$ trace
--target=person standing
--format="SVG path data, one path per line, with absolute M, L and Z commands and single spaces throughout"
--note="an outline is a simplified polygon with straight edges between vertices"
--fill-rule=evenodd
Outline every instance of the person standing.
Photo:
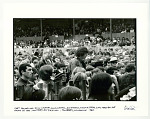
M 41 89 L 35 89 L 34 86 L 35 84 L 34 83 L 30 81 L 33 75 L 33 73 L 31 65 L 27 63 L 24 63 L 20 65 L 19 68 L 20 77 L 17 82 L 17 86 L 21 86 L 25 87 L 22 89 L 24 90 L 22 96 L 21 95 L 20 100 L 29 100 L 27 101 L 31 100 L 29 101 L 34 100 L 43 100 L 43 99 L 45 96 L 45 91 Z
M 86 69 L 85 58 L 86 58 L 88 53 L 88 49 L 85 47 L 79 47 L 76 51 L 76 57 L 72 59 L 69 63 L 69 67 L 68 67 L 71 74 L 72 72 L 73 71 L 75 67 L 84 67 L 82 68 Z
M 71 76 L 73 70 L 77 67 L 81 67 L 85 69 L 86 69 L 86 67 L 85 58 L 86 58 L 88 53 L 88 49 L 87 48 L 83 46 L 84 47 L 79 47 L 76 51 L 76 55 L 75 53 L 76 57 L 70 60 L 72 61 L 69 62 L 68 69 L 68 75 Z
M 18 79 L 17 86 L 27 86 L 27 84 L 34 84 L 30 81 L 29 80 L 32 76 L 33 73 L 31 65 L 27 63 L 24 63 L 19 66 L 19 70 L 20 78 Z

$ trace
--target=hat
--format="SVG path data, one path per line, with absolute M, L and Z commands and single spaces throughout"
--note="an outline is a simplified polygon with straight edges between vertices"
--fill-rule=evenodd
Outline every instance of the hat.
M 117 57 L 112 57 L 110 60 L 110 62 L 117 61 Z
M 40 68 L 39 73 L 39 75 L 42 80 L 45 81 L 49 80 L 50 78 L 51 75 L 52 77 L 53 67 L 50 65 L 44 65 Z
M 95 61 L 97 62 L 92 62 L 90 65 L 94 66 L 92 67 L 103 66 L 103 61 Z

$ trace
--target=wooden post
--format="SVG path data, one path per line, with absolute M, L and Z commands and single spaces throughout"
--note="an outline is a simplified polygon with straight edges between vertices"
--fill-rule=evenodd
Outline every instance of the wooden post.
M 43 28 L 43 23 L 42 19 L 40 19 L 40 23 L 41 33 L 41 42 L 43 39 L 43 34 L 42 36 Z
M 110 17 L 110 38 L 112 41 L 112 19 Z

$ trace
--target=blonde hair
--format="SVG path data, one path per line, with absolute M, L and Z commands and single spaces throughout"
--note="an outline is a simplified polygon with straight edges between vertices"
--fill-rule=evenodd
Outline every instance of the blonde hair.
M 83 84 L 82 83 L 83 80 L 86 80 L 87 82 L 87 75 L 86 74 L 82 72 L 79 72 L 75 74 L 72 80 L 73 80 L 74 87 L 75 86 L 81 89 L 82 89 Z
M 87 78 L 87 77 L 86 73 L 81 72 L 77 72 L 74 76 L 73 78 L 73 82 L 84 80 L 88 79 Z
M 75 67 L 73 71 L 72 72 L 71 76 L 71 80 L 73 80 L 74 75 L 79 72 L 81 72 L 85 73 L 86 71 L 84 68 L 80 67 Z

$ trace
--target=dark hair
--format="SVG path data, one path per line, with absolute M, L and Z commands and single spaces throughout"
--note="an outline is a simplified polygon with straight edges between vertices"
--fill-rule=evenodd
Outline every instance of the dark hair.
M 115 67 L 108 67 L 106 70 L 107 73 L 111 75 L 113 75 L 115 69 L 116 70 L 118 69 Z
M 110 53 L 108 52 L 107 51 L 105 55 L 109 55 L 110 57 Z
M 112 80 L 109 74 L 105 73 L 101 72 L 103 73 L 98 73 L 94 75 L 93 76 L 91 82 L 90 91 L 89 92 L 89 96 L 99 95 L 103 94 L 101 95 L 106 94 L 107 94 L 108 89 L 109 89 L 112 84 Z
M 37 90 L 35 90 L 32 94 L 32 100 L 36 101 L 40 101 L 44 99 L 45 95 L 45 91 L 41 89 Z
M 32 64 L 34 60 L 37 59 L 38 61 L 38 57 L 37 56 L 33 56 L 35 57 L 32 57 Z
M 38 57 L 39 55 L 39 51 L 38 53 L 37 51 L 33 54 Z
M 31 65 L 27 63 L 24 63 L 20 65 L 19 68 L 19 73 L 21 77 L 22 75 L 21 71 L 24 71 L 25 73 L 27 65 L 29 67 L 31 67 Z
M 67 86 L 63 88 L 62 88 L 59 93 L 58 96 L 59 100 L 73 100 L 80 99 L 82 93 L 80 89 L 74 86 Z
M 127 65 L 125 69 L 125 72 L 129 72 L 128 73 L 132 71 L 135 71 L 135 65 L 132 63 L 131 63 Z
M 83 56 L 83 55 L 88 53 L 88 49 L 85 47 L 79 47 L 76 51 L 76 56 L 78 57 Z
M 42 65 L 44 66 L 40 67 L 39 74 L 40 78 L 44 81 L 46 81 L 50 80 L 50 76 L 52 76 L 53 71 L 53 67 L 50 65 Z
M 124 89 L 130 85 L 136 85 L 136 77 L 135 73 L 128 73 L 130 74 L 126 74 L 120 77 L 120 82 L 119 87 L 120 91 Z

